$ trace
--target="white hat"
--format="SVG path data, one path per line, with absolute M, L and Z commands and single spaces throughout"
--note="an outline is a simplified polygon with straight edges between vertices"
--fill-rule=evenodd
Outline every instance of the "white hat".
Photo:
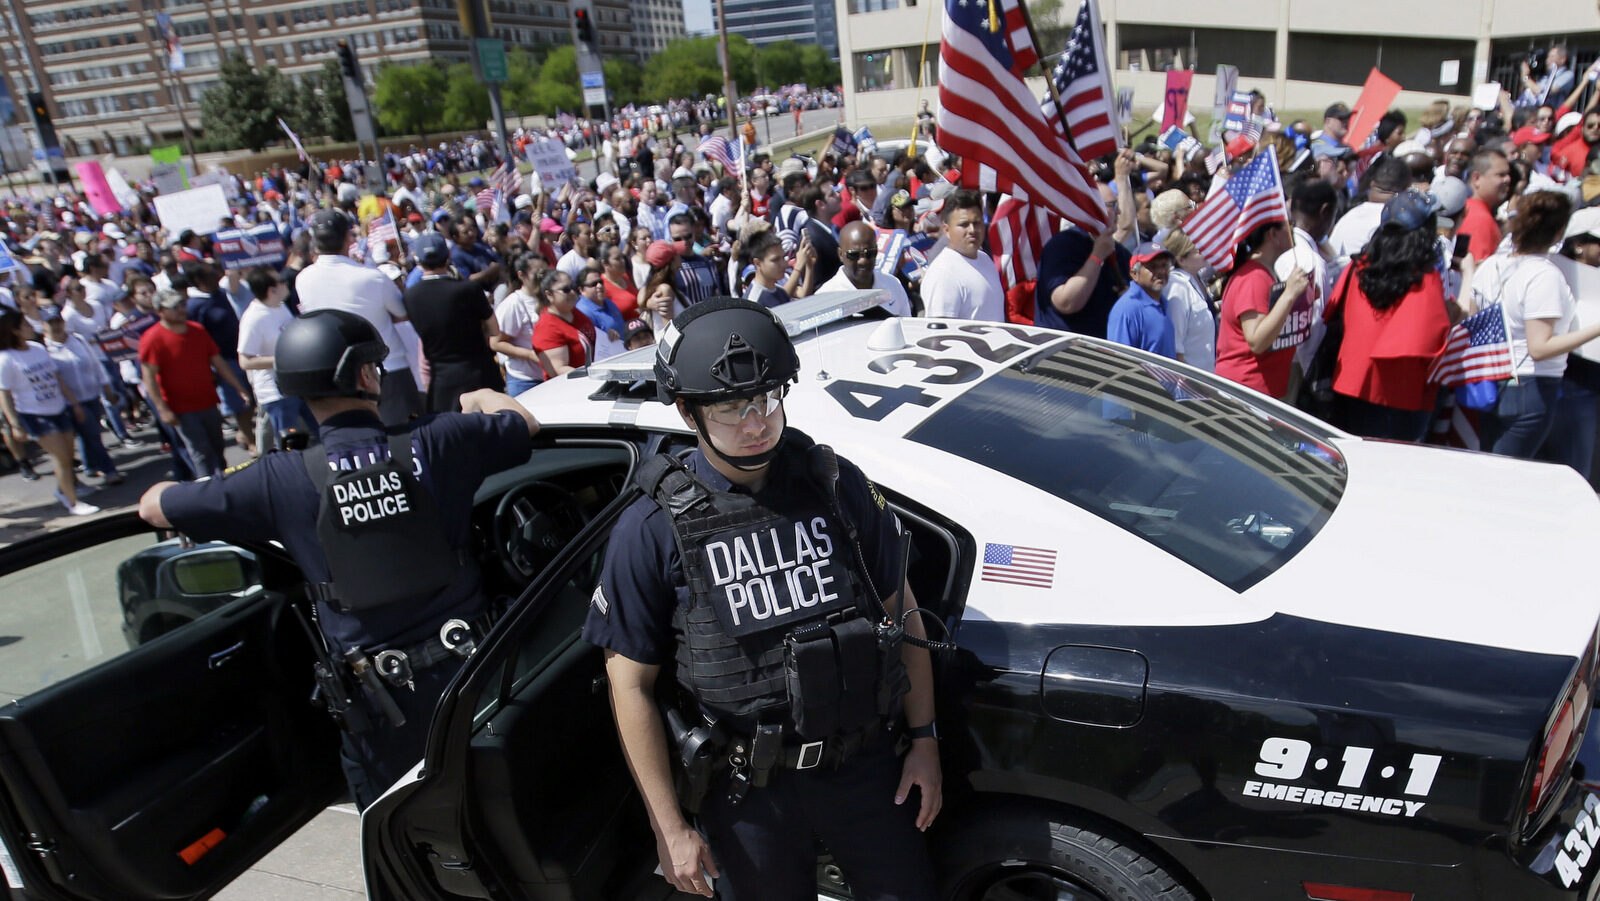
M 356 185 L 346 182 L 340 184 L 337 190 L 337 198 L 340 203 L 352 203 L 358 201 L 360 197 L 360 190 Z
M 597 193 L 603 196 L 614 186 L 619 183 L 619 179 L 614 175 L 608 172 L 600 174 L 596 179 L 596 185 Z
M 1414 154 L 1428 155 L 1427 148 L 1421 143 L 1415 140 L 1407 140 L 1396 146 L 1393 152 L 1393 156 L 1397 159 L 1404 160 L 1405 157 Z
M 1565 231 L 1564 240 L 1582 235 L 1600 239 L 1600 207 L 1589 207 L 1577 210 L 1571 216 Z
M 685 178 L 694 179 L 694 174 L 688 167 L 679 166 L 674 171 L 672 175 L 672 179 Z
M 1584 114 L 1579 112 L 1569 112 L 1561 117 L 1556 126 L 1555 134 L 1559 135 L 1580 124 L 1583 120 Z
M 526 194 L 519 194 L 514 200 L 513 205 L 514 209 L 521 209 L 530 208 L 533 204 L 533 200 L 531 196 Z

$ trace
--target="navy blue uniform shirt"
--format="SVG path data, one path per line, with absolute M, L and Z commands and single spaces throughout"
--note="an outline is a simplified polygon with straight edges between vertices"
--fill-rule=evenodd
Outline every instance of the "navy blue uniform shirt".
M 202 325 L 218 347 L 219 353 L 224 360 L 236 363 L 239 329 L 238 315 L 219 288 L 218 291 L 204 296 L 192 296 L 188 298 L 187 314 L 189 319 Z
M 598 587 L 593 595 L 582 638 L 645 665 L 665 665 L 673 659 L 678 640 L 671 623 L 675 606 L 688 606 L 689 596 L 669 517 L 651 498 L 640 498 L 622 513 L 612 533 Z M 898 523 L 876 490 L 856 466 L 840 458 L 838 487 L 842 509 L 856 528 L 873 583 L 884 601 L 900 589 Z M 774 459 L 767 483 L 755 498 L 768 504 L 774 496 L 799 496 L 823 503 L 820 492 L 805 470 L 805 454 L 780 452 Z M 720 491 L 746 492 L 717 471 L 698 448 L 688 458 L 687 465 L 707 486 Z M 787 445 L 795 429 L 785 429 L 784 441 Z M 838 553 L 851 554 L 846 545 Z
M 331 576 L 315 530 L 320 500 L 300 452 L 278 452 L 231 470 L 220 478 L 174 485 L 161 496 L 162 510 L 175 527 L 197 540 L 252 541 L 279 540 L 310 582 L 327 582 Z M 525 419 L 511 411 L 495 414 L 442 413 L 417 419 L 411 431 L 413 458 L 419 481 L 436 502 L 443 532 L 454 550 L 469 548 L 470 517 L 475 493 L 486 476 L 528 461 L 532 444 Z M 441 623 L 450 617 L 476 617 L 485 606 L 477 563 L 468 557 L 459 578 L 421 608 L 393 605 L 371 609 L 355 615 L 341 613 L 328 604 L 317 604 L 322 630 L 335 646 L 336 655 L 355 645 L 369 650 L 412 644 L 436 634 Z M 347 411 L 330 417 L 321 424 L 320 437 L 332 468 L 349 469 L 388 459 L 388 442 L 379 418 L 365 411 Z

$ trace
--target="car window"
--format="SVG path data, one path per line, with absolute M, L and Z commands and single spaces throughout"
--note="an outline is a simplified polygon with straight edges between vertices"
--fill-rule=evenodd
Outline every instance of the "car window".
M 1179 372 L 1116 349 L 1086 342 L 1075 342 L 1008 368 L 970 389 L 911 432 L 910 439 L 970 460 L 1052 494 L 1143 538 L 1236 590 L 1243 591 L 1288 561 L 1310 540 L 1335 509 L 1347 482 L 1344 459 L 1325 439 L 1258 406 L 1243 391 L 1213 379 Z
M 193 545 L 176 538 L 160 542 L 154 532 L 144 532 L 107 541 L 0 576 L 0 693 L 7 699 L 20 698 L 55 684 L 149 641 L 259 588 L 261 571 L 254 554 L 218 543 Z

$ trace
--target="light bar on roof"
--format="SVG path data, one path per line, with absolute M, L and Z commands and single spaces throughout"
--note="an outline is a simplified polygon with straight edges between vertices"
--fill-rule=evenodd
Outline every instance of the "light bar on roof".
M 789 302 L 773 309 L 788 334 L 793 338 L 881 305 L 887 299 L 887 292 L 881 289 L 859 289 L 828 292 Z M 612 382 L 653 381 L 656 349 L 651 346 L 629 351 L 589 365 L 587 370 L 589 378 Z

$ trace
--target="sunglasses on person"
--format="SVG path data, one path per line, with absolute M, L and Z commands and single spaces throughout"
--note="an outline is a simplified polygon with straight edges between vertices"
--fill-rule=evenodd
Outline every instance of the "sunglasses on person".
M 601 280 L 595 279 L 597 280 L 587 280 L 579 285 L 579 289 L 586 289 L 600 287 L 602 284 Z
M 704 407 L 707 419 L 720 425 L 731 426 L 739 425 L 753 411 L 764 417 L 772 415 L 779 407 L 787 392 L 787 385 L 773 390 L 753 397 L 721 402 Z
M 854 261 L 862 260 L 876 255 L 876 250 L 871 248 L 866 249 L 854 250 L 844 252 L 844 256 L 848 259 Z

